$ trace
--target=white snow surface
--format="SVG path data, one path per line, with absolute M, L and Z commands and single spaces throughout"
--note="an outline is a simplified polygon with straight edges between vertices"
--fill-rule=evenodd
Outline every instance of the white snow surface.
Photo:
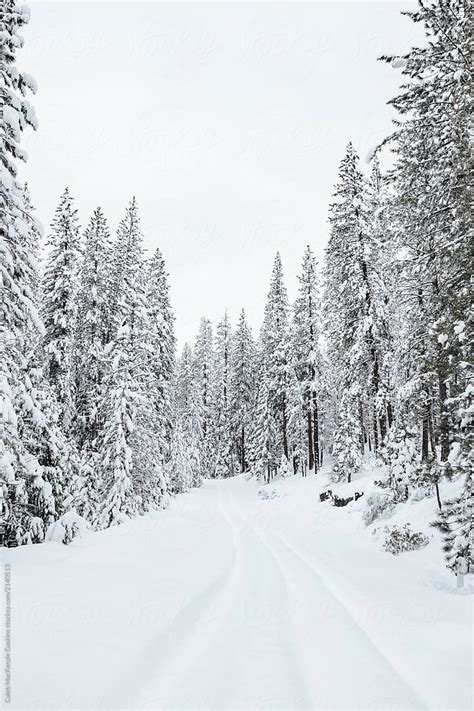
M 11 709 L 143 709 L 471 709 L 472 637 L 472 584 L 457 591 L 454 576 L 444 568 L 437 534 L 426 548 L 395 557 L 383 551 L 379 542 L 361 522 L 362 498 L 343 509 L 319 502 L 319 492 L 328 482 L 321 474 L 303 479 L 292 477 L 269 484 L 276 496 L 264 500 L 257 493 L 263 486 L 242 477 L 221 481 L 205 481 L 202 488 L 176 498 L 169 509 L 75 541 L 67 547 L 55 542 L 7 550 L 3 557 L 11 566 L 12 604 L 12 638 Z M 432 498 L 400 507 L 388 524 L 410 520 L 414 529 L 428 531 L 427 522 L 435 517 Z M 373 485 L 369 475 L 337 490 L 345 492 L 369 490 Z

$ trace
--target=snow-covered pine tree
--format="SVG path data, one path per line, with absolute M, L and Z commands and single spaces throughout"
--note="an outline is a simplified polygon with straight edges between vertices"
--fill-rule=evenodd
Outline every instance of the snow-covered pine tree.
M 438 518 L 434 524 L 441 532 L 443 536 L 443 547 L 448 566 L 456 572 L 461 558 L 464 564 L 464 570 L 474 567 L 474 490 L 473 479 L 474 465 L 472 423 L 473 425 L 472 386 L 468 386 L 466 392 L 461 396 L 457 400 L 459 422 L 455 434 L 448 460 L 451 474 L 463 476 L 463 487 L 459 497 L 444 502 Z
M 255 405 L 255 396 L 254 392 L 256 388 L 255 372 L 256 364 L 256 348 L 249 325 L 247 323 L 244 310 L 242 309 L 234 335 L 232 347 L 231 396 L 231 428 L 234 447 L 237 456 L 240 472 L 246 472 L 249 467 L 248 453 L 247 452 L 249 435 L 254 417 Z
M 199 446 L 202 475 L 208 477 L 213 475 L 215 467 L 215 452 L 213 439 L 212 406 L 214 367 L 213 332 L 211 322 L 205 318 L 201 318 L 200 325 L 194 348 L 193 363 L 194 380 L 196 389 L 196 404 L 199 421 Z
M 114 247 L 111 267 L 109 301 L 109 321 L 107 343 L 111 340 L 116 332 L 127 319 L 131 308 L 130 297 L 132 290 L 138 289 L 141 293 L 141 298 L 144 299 L 143 290 L 144 286 L 143 279 L 137 282 L 137 273 L 141 271 L 143 259 L 142 236 L 137 202 L 134 196 L 125 211 L 125 215 L 118 227 Z
M 160 392 L 157 378 L 156 325 L 154 320 L 156 303 L 150 304 L 147 292 L 150 276 L 143 259 L 143 238 L 136 200 L 133 198 L 117 231 L 116 264 L 121 256 L 120 295 L 114 315 L 131 330 L 128 345 L 128 356 L 132 375 L 138 394 L 136 417 L 130 441 L 133 457 L 133 485 L 141 513 L 167 504 L 167 483 L 164 456 L 168 445 L 165 427 L 166 416 L 158 405 Z M 166 310 L 167 285 L 162 281 L 159 287 L 162 291 L 163 305 Z
M 162 462 L 168 459 L 172 435 L 173 419 L 171 390 L 173 382 L 176 357 L 176 341 L 174 333 L 174 320 L 169 297 L 169 288 L 165 263 L 160 250 L 157 249 L 148 263 L 147 268 L 145 294 L 150 335 L 151 355 L 150 369 L 152 375 L 153 405 L 155 409 L 157 429 L 156 436 L 159 441 L 159 446 Z
M 415 284 L 409 309 L 418 316 L 416 333 L 414 339 L 416 361 L 415 382 L 419 387 L 411 388 L 422 411 L 422 459 L 430 467 L 435 483 L 443 473 L 451 474 L 451 459 L 457 462 L 457 452 L 462 450 L 469 431 L 462 413 L 469 410 L 472 369 L 465 351 L 469 336 L 468 322 L 472 255 L 470 237 L 470 176 L 472 172 L 472 152 L 470 140 L 470 117 L 472 109 L 472 20 L 470 4 L 465 0 L 432 0 L 419 3 L 417 10 L 407 14 L 414 22 L 422 24 L 428 40 L 423 47 L 414 48 L 402 57 L 382 57 L 386 61 L 401 67 L 405 81 L 402 92 L 391 102 L 400 114 L 392 138 L 397 159 L 394 170 L 398 209 L 401 215 L 399 241 L 406 251 L 406 280 Z M 450 523 L 447 511 L 442 511 L 440 523 L 446 538 L 446 550 L 450 566 L 455 549 L 465 551 L 465 543 L 455 543 L 456 528 L 472 529 L 472 518 L 467 505 L 454 514 Z M 471 501 L 471 482 L 468 478 L 463 501 Z
M 2 160 L 0 166 L 0 288 L 2 294 L 0 324 L 0 514 L 6 525 L 4 542 L 10 545 L 42 540 L 46 527 L 56 515 L 62 491 L 57 475 L 64 467 L 63 454 L 54 415 L 55 404 L 40 369 L 33 367 L 32 353 L 44 329 L 36 309 L 38 277 L 36 266 L 36 243 L 40 225 L 31 215 L 28 193 L 17 177 L 17 161 L 26 161 L 26 154 L 20 146 L 22 132 L 26 127 L 38 128 L 34 110 L 26 98 L 28 91 L 36 92 L 36 82 L 28 73 L 18 71 L 15 62 L 17 50 L 24 45 L 19 31 L 29 20 L 29 10 L 11 0 L 4 0 L 0 20 L 0 44 L 2 87 L 2 109 L 0 113 L 0 139 Z
M 41 291 L 40 266 L 40 242 L 43 230 L 42 226 L 34 216 L 35 209 L 32 203 L 30 192 L 27 184 L 25 183 L 23 189 L 23 197 L 24 211 L 31 217 L 30 228 L 24 231 L 20 236 L 23 241 L 23 247 L 29 256 L 31 267 L 29 275 L 32 280 L 30 286 L 33 302 L 38 312 L 40 307 Z M 32 334 L 32 339 L 36 342 L 38 338 L 34 328 Z
M 393 371 L 393 331 L 394 325 L 393 312 L 399 309 L 399 303 L 395 301 L 396 287 L 396 272 L 393 268 L 393 251 L 396 244 L 392 226 L 388 180 L 381 172 L 378 158 L 377 154 L 372 160 L 371 173 L 365 185 L 364 198 L 364 215 L 365 235 L 363 248 L 365 255 L 365 275 L 367 311 L 367 337 L 371 360 L 371 396 L 374 400 L 371 404 L 372 427 L 374 432 L 374 444 L 380 448 L 383 444 L 385 437 L 393 422 L 393 404 L 394 394 Z
M 112 251 L 112 245 L 106 220 L 99 206 L 94 212 L 84 235 L 84 244 L 77 289 L 77 314 L 74 344 L 74 371 L 76 408 L 79 430 L 75 435 L 81 447 L 86 442 L 91 443 L 96 439 L 100 428 L 97 407 L 102 395 L 101 391 L 104 374 L 104 348 L 107 338 L 109 299 L 109 268 Z
M 274 441 L 275 451 L 271 453 L 279 462 L 282 452 L 288 460 L 290 456 L 290 446 L 288 432 L 289 404 L 289 306 L 286 288 L 284 284 L 281 257 L 277 252 L 274 263 L 261 333 L 261 339 L 263 370 L 263 374 L 268 392 L 268 405 L 270 409 L 270 416 L 273 421 L 272 429 L 276 436 L 266 439 Z
M 190 456 L 189 443 L 189 439 L 185 431 L 186 429 L 181 419 L 178 419 L 173 429 L 169 460 L 167 464 L 169 483 L 171 493 L 175 494 L 184 493 L 196 484 L 192 468 L 194 464 Z
M 38 347 L 40 335 L 35 325 L 30 323 L 25 336 L 25 356 L 22 363 L 23 379 L 26 388 L 21 397 L 24 414 L 18 423 L 20 435 L 29 453 L 28 460 L 30 470 L 33 476 L 26 481 L 25 497 L 31 516 L 24 516 L 24 530 L 18 542 L 40 542 L 44 540 L 49 526 L 67 510 L 68 491 L 77 469 L 77 452 L 72 442 L 66 437 L 58 423 L 59 409 L 55 395 L 44 376 L 44 368 Z M 25 213 L 31 216 L 30 227 L 19 234 L 23 247 L 28 255 L 32 267 L 29 272 L 32 303 L 37 310 L 40 306 L 41 292 L 41 282 L 39 272 L 39 252 L 42 227 L 32 216 L 34 210 L 27 184 L 23 188 L 23 202 Z
M 142 236 L 136 202 L 134 198 L 126 211 L 125 219 L 119 225 L 115 250 L 113 280 L 110 295 L 108 332 L 112 338 L 105 348 L 105 372 L 102 390 L 103 396 L 98 413 L 101 429 L 97 438 L 97 472 L 101 501 L 97 519 L 98 526 L 107 526 L 166 503 L 167 493 L 167 481 L 161 453 L 160 423 L 157 411 L 154 406 L 156 381 L 154 369 L 155 357 L 153 341 L 154 335 L 145 290 L 146 272 L 142 257 Z
M 297 390 L 297 401 L 301 415 L 306 421 L 306 451 L 305 455 L 306 465 L 309 469 L 317 471 L 319 467 L 319 430 L 318 385 L 321 378 L 321 357 L 319 344 L 320 328 L 319 297 L 318 281 L 314 256 L 309 245 L 304 254 L 302 266 L 302 272 L 299 278 L 299 292 L 293 308 L 293 318 L 291 328 L 291 355 L 292 363 L 299 386 Z M 302 471 L 307 469 L 303 467 Z
M 28 514 L 22 517 L 23 523 L 18 542 L 43 542 L 49 527 L 70 508 L 69 495 L 72 484 L 76 477 L 78 465 L 77 451 L 73 443 L 64 433 L 59 424 L 60 410 L 53 390 L 44 376 L 44 371 L 39 362 L 40 353 L 37 349 L 28 353 L 23 363 L 25 389 L 19 397 L 22 403 L 23 415 L 18 422 L 19 433 L 28 453 L 26 457 L 27 465 L 30 475 L 26 480 L 23 492 L 24 501 L 28 506 Z
M 212 434 L 216 456 L 214 476 L 220 478 L 231 476 L 235 474 L 235 461 L 232 443 L 231 406 L 232 338 L 230 322 L 226 311 L 224 317 L 218 324 L 216 329 L 213 379 Z
M 281 459 L 277 454 L 282 449 L 277 447 L 278 434 L 270 396 L 267 378 L 263 375 L 258 381 L 258 390 L 256 402 L 256 410 L 249 442 L 250 473 L 258 479 L 268 483 L 276 476 L 278 465 Z
M 335 199 L 330 209 L 331 232 L 326 251 L 325 280 L 325 320 L 330 366 L 333 374 L 337 408 L 344 398 L 346 407 L 349 402 L 356 408 L 351 421 L 359 418 L 362 448 L 365 439 L 377 454 L 386 430 L 386 394 L 382 398 L 381 373 L 385 355 L 382 346 L 385 333 L 384 312 L 377 302 L 381 297 L 379 284 L 374 282 L 374 248 L 368 223 L 370 212 L 367 207 L 365 183 L 358 166 L 358 156 L 350 143 L 339 170 L 339 181 L 335 189 Z M 342 418 L 338 416 L 336 422 L 342 424 Z M 344 431 L 341 438 L 347 438 Z
M 389 467 L 389 473 L 387 483 L 392 493 L 394 501 L 404 501 L 408 498 L 409 488 L 416 480 L 418 465 L 418 454 L 416 444 L 416 439 L 413 434 L 401 421 L 398 421 L 389 431 L 385 447 L 386 453 L 385 457 Z
M 194 368 L 193 353 L 189 343 L 186 343 L 177 364 L 176 372 L 173 389 L 174 428 L 179 421 L 185 440 L 185 448 L 188 458 L 193 486 L 200 486 L 202 471 L 199 446 L 201 438 L 197 385 L 194 378 Z
M 174 409 L 177 416 L 181 416 L 185 422 L 189 423 L 190 427 L 194 432 L 198 432 L 200 426 L 198 413 L 197 392 L 197 386 L 194 377 L 194 361 L 192 348 L 189 343 L 185 343 L 182 351 L 177 363 L 176 374 L 173 390 L 174 399 Z
M 131 329 L 127 323 L 118 329 L 113 339 L 106 347 L 107 372 L 104 397 L 100 409 L 100 416 L 104 424 L 98 438 L 97 474 L 100 482 L 100 500 L 99 509 L 95 513 L 95 527 L 104 528 L 121 523 L 127 519 L 136 515 L 140 510 L 140 492 L 134 485 L 134 453 L 132 441 L 136 426 L 139 407 L 143 404 L 142 395 L 132 360 L 133 351 Z
M 77 280 L 81 257 L 80 240 L 77 211 L 74 206 L 72 197 L 67 187 L 60 199 L 51 227 L 47 242 L 47 253 L 45 261 L 42 288 L 42 313 L 45 329 L 42 346 L 44 353 L 45 373 L 56 394 L 60 408 L 60 423 L 68 431 L 74 419 L 73 384 L 73 363 L 74 329 L 77 299 Z
M 289 438 L 291 442 L 293 470 L 294 474 L 299 473 L 303 476 L 307 476 L 308 468 L 308 424 L 307 401 L 307 395 L 304 383 L 297 381 L 296 372 L 292 370 L 289 374 L 290 378 L 289 393 L 289 415 L 288 424 Z
M 335 481 L 345 481 L 350 482 L 354 473 L 359 470 L 361 463 L 361 451 L 360 442 L 361 438 L 360 419 L 358 415 L 356 398 L 352 394 L 350 389 L 346 389 L 343 393 L 338 409 L 338 413 L 334 437 L 332 453 L 334 462 L 331 474 L 331 478 Z

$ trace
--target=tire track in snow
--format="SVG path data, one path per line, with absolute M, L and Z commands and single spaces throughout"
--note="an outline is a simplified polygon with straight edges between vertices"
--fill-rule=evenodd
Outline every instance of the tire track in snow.
M 231 503 L 228 490 L 220 488 L 219 493 L 222 515 L 233 533 L 236 550 L 236 563 L 233 573 L 233 581 L 213 625 L 206 628 L 206 617 L 199 619 L 195 642 L 187 640 L 184 658 L 181 650 L 176 659 L 177 674 L 174 680 L 164 673 L 165 684 L 155 681 L 139 700 L 140 707 L 188 708 L 197 709 L 267 709 L 312 708 L 301 672 L 295 664 L 294 654 L 287 633 L 290 626 L 282 624 L 287 607 L 288 593 L 286 582 L 274 558 L 253 529 L 249 527 Z
M 293 651 L 287 635 L 289 627 L 283 624 L 288 597 L 286 582 L 274 558 L 253 529 L 249 527 L 231 503 L 228 490 L 219 487 L 220 512 L 232 532 L 236 550 L 232 584 L 228 587 L 225 604 L 222 605 L 213 625 L 209 626 L 205 615 L 197 621 L 196 629 L 191 630 L 191 639 L 187 639 L 173 659 L 173 679 L 167 668 L 153 680 L 139 697 L 135 707 L 213 709 L 313 708 L 308 699 L 303 677 L 295 664 Z
M 293 632 L 290 625 L 290 587 L 286 576 L 277 558 L 260 533 L 246 516 L 235 505 L 233 496 L 227 488 L 226 492 L 228 502 L 234 515 L 240 523 L 240 528 L 253 539 L 251 544 L 254 548 L 255 542 L 264 552 L 264 556 L 267 561 L 271 561 L 271 566 L 276 573 L 279 581 L 280 599 L 284 599 L 284 610 L 279 609 L 278 617 L 270 620 L 271 624 L 279 623 L 282 628 L 283 635 L 279 639 L 281 650 L 284 650 L 285 662 L 281 671 L 288 676 L 288 685 L 297 695 L 297 705 L 294 701 L 291 705 L 284 704 L 281 708 L 308 709 L 315 708 L 313 699 L 311 695 L 304 675 L 300 666 L 297 661 L 298 657 Z M 274 708 L 281 707 L 281 703 L 273 701 L 269 706 L 260 706 L 257 708 Z M 260 660 L 255 659 L 250 662 L 257 667 Z M 277 678 L 277 669 L 274 669 L 275 682 Z M 250 577 L 246 582 L 252 584 Z M 258 584 L 259 580 L 255 580 L 253 584 Z M 282 625 L 282 620 L 286 620 L 286 624 Z M 247 708 L 253 708 L 250 704 Z M 275 592 L 273 588 L 270 592 Z
M 235 529 L 230 523 L 222 508 L 222 493 L 219 488 L 219 509 L 222 517 L 230 528 L 231 551 L 230 564 L 222 574 L 202 591 L 196 595 L 177 613 L 173 619 L 143 653 L 135 664 L 134 692 L 130 693 L 130 678 L 124 685 L 124 696 L 133 698 L 132 708 L 170 708 L 169 699 L 173 697 L 173 690 L 183 683 L 187 668 L 191 666 L 196 655 L 200 655 L 212 641 L 213 629 L 221 624 L 221 620 L 233 599 L 233 590 L 236 581 L 238 564 L 238 549 Z
M 357 684 L 353 686 L 354 694 L 360 695 L 357 700 L 352 698 L 351 705 L 358 708 L 393 709 L 426 709 L 427 705 L 399 671 L 394 663 L 359 624 L 338 592 L 333 590 L 325 581 L 322 573 L 283 537 L 271 530 L 270 536 L 301 566 L 307 570 L 310 577 L 316 581 L 316 587 L 325 591 L 326 597 L 329 601 L 329 607 L 336 605 L 336 612 L 342 613 L 341 618 L 344 616 L 348 618 L 349 624 L 363 642 L 366 649 L 371 650 L 378 657 L 385 669 L 393 679 L 397 679 L 399 689 L 395 688 L 390 691 L 382 692 L 382 698 L 372 700 L 375 705 L 370 706 L 370 699 L 364 701 L 364 689 L 358 692 L 356 690 Z M 364 664 L 360 669 L 366 673 L 372 667 Z M 387 689 L 387 685 L 376 683 L 375 688 Z M 329 698 L 323 702 L 323 706 L 330 703 Z M 274 551 L 277 557 L 281 558 L 282 554 Z M 354 646 L 360 651 L 361 645 Z M 344 675 L 344 666 L 341 671 Z M 295 577 L 290 575 L 290 579 Z M 334 651 L 337 656 L 337 650 Z

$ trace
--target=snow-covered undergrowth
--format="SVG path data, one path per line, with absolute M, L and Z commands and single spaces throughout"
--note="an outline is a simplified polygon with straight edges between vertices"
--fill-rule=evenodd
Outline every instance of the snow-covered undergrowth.
M 117 708 L 216 709 L 310 708 L 315 709 L 467 709 L 471 707 L 472 613 L 469 585 L 457 591 L 454 575 L 444 567 L 437 531 L 430 528 L 436 505 L 434 498 L 400 505 L 387 520 L 366 526 L 362 518 L 367 493 L 372 490 L 379 473 L 364 469 L 350 485 L 330 484 L 326 473 L 275 480 L 269 486 L 241 477 L 219 481 L 205 481 L 202 488 L 175 498 L 170 509 L 74 540 L 68 547 L 56 542 L 4 551 L 11 568 L 13 609 L 12 708 L 91 709 Z M 384 551 L 374 529 L 406 523 L 430 536 L 430 543 L 421 549 L 394 556 Z M 342 497 L 364 490 L 364 496 L 340 509 L 318 499 L 328 485 Z M 261 489 L 277 493 L 266 500 L 257 495 Z
M 368 457 L 363 462 L 360 470 L 350 483 L 335 483 L 329 476 L 331 461 L 326 465 L 316 479 L 319 493 L 330 490 L 334 496 L 340 499 L 347 499 L 362 494 L 356 501 L 352 501 L 343 509 L 361 519 L 367 531 L 381 546 L 391 529 L 403 529 L 407 524 L 412 532 L 419 532 L 432 543 L 439 553 L 441 549 L 441 539 L 432 525 L 438 514 L 438 508 L 434 490 L 430 492 L 424 489 L 414 489 L 406 501 L 395 503 L 389 491 L 380 487 L 378 483 L 388 475 L 385 467 L 376 466 L 372 458 Z M 461 493 L 463 482 L 459 478 L 453 481 L 441 480 L 440 485 L 440 494 L 442 502 L 454 498 Z M 440 565 L 444 564 L 443 558 L 439 555 Z M 328 500 L 325 505 L 331 505 L 332 501 Z
M 281 523 L 281 534 L 292 539 L 292 546 L 323 576 L 325 584 L 350 612 L 357 623 L 377 646 L 382 649 L 401 676 L 415 689 L 428 708 L 458 709 L 467 708 L 472 702 L 473 617 L 472 596 L 474 589 L 474 575 L 465 576 L 465 586 L 458 590 L 453 572 L 445 568 L 440 535 L 431 525 L 437 514 L 436 496 L 416 500 L 416 495 L 406 502 L 395 505 L 392 511 L 369 525 L 364 524 L 368 496 L 381 492 L 375 482 L 381 479 L 382 471 L 366 461 L 351 483 L 335 483 L 329 479 L 329 465 L 315 477 L 271 482 L 279 496 L 286 494 L 287 498 L 270 502 Z M 406 524 L 429 539 L 429 544 L 417 550 L 391 555 L 383 548 L 387 537 L 385 528 L 403 528 Z M 349 498 L 363 491 L 363 496 L 343 507 L 334 507 L 329 500 L 320 502 L 319 494 L 329 489 L 339 498 Z M 442 501 L 459 494 L 463 482 L 444 482 L 440 490 Z M 294 525 L 289 528 L 283 522 L 289 517 Z M 293 514 L 285 510 L 291 501 Z M 308 517 L 312 520 L 308 531 L 307 525 Z

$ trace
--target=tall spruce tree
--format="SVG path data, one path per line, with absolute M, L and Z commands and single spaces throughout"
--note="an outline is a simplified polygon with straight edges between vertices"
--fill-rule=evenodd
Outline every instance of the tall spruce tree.
M 292 362 L 298 384 L 298 400 L 301 406 L 299 410 L 306 423 L 306 450 L 305 457 L 308 469 L 317 471 L 319 467 L 320 452 L 319 441 L 319 417 L 318 396 L 319 382 L 321 378 L 321 357 L 319 344 L 320 330 L 320 311 L 318 282 L 315 259 L 309 245 L 303 257 L 302 272 L 299 278 L 299 293 L 294 305 L 291 333 L 291 348 Z
M 235 475 L 235 462 L 232 441 L 231 416 L 231 406 L 232 338 L 230 322 L 226 310 L 224 318 L 217 324 L 215 342 L 215 354 L 213 380 L 213 412 L 212 433 L 216 455 L 214 476 L 220 478 Z
M 37 243 L 40 225 L 32 216 L 28 190 L 19 182 L 17 161 L 26 161 L 26 154 L 20 146 L 22 131 L 27 127 L 38 128 L 33 107 L 25 97 L 29 91 L 36 92 L 36 82 L 28 73 L 18 71 L 16 64 L 16 51 L 24 45 L 19 30 L 29 22 L 29 8 L 17 6 L 13 0 L 4 0 L 0 21 L 0 54 L 2 58 L 2 110 L 0 114 L 0 138 L 2 159 L 0 165 L 0 287 L 1 294 L 0 323 L 0 514 L 6 525 L 3 542 L 12 545 L 43 540 L 46 528 L 57 516 L 61 509 L 64 477 L 67 468 L 65 447 L 57 423 L 57 406 L 36 359 L 35 350 L 44 328 L 37 311 L 38 294 Z
M 202 475 L 207 477 L 212 476 L 215 470 L 215 451 L 213 437 L 212 409 L 213 401 L 214 356 L 213 339 L 213 332 L 211 323 L 207 318 L 202 318 L 200 324 L 194 347 L 193 366 L 196 389 L 196 404 L 199 421 L 199 446 Z
M 232 348 L 231 399 L 230 413 L 231 421 L 231 432 L 240 472 L 245 472 L 249 469 L 248 442 L 255 410 L 255 396 L 254 392 L 256 388 L 255 370 L 256 366 L 256 348 L 250 328 L 247 322 L 244 310 L 242 310 L 239 319 L 233 338 Z
M 275 447 L 274 457 L 279 461 L 283 453 L 287 460 L 290 455 L 290 448 L 288 428 L 289 410 L 289 305 L 286 288 L 284 284 L 281 257 L 277 252 L 274 263 L 261 333 L 262 358 L 263 362 L 263 377 L 266 381 L 270 411 L 273 422 L 272 429 L 275 433 L 274 443 Z
M 457 554 L 468 558 L 466 541 L 472 534 L 472 480 L 467 456 L 472 392 L 472 370 L 467 351 L 472 326 L 468 319 L 470 304 L 470 175 L 472 171 L 472 153 L 470 141 L 470 114 L 472 106 L 472 65 L 471 61 L 472 21 L 469 3 L 465 0 L 433 0 L 419 3 L 418 10 L 406 14 L 415 22 L 423 25 L 428 42 L 401 57 L 383 57 L 401 67 L 404 78 L 403 92 L 391 101 L 399 113 L 393 140 L 397 160 L 393 171 L 400 228 L 398 238 L 406 253 L 405 280 L 413 285 L 408 311 L 416 315 L 416 330 L 412 338 L 416 369 L 413 378 L 418 387 L 410 387 L 421 412 L 422 447 L 421 454 L 435 483 L 441 475 L 463 470 L 466 474 L 464 492 L 456 502 L 445 503 L 438 523 L 444 534 L 448 564 L 452 566 Z
M 201 426 L 197 384 L 194 377 L 195 373 L 193 355 L 190 345 L 186 343 L 178 361 L 173 391 L 174 432 L 179 425 L 184 438 L 184 443 L 178 432 L 177 438 L 179 443 L 174 442 L 175 450 L 175 460 L 177 455 L 177 448 L 184 446 L 185 454 L 190 467 L 192 486 L 200 486 L 202 473 L 200 446 L 201 440 Z M 173 474 L 171 481 L 175 480 Z
M 145 292 L 148 322 L 149 321 L 151 353 L 150 371 L 152 375 L 153 402 L 158 430 L 155 435 L 158 439 L 161 458 L 163 463 L 168 459 L 171 444 L 173 420 L 171 390 L 174 378 L 176 341 L 174 333 L 174 317 L 171 308 L 166 268 L 161 252 L 158 248 L 149 261 L 147 267 Z
M 331 232 L 326 251 L 325 282 L 325 315 L 328 350 L 336 394 L 336 408 L 339 403 L 351 404 L 355 409 L 351 421 L 359 420 L 359 425 L 353 432 L 354 441 L 360 437 L 360 444 L 363 450 L 365 440 L 377 453 L 386 432 L 386 416 L 380 407 L 381 375 L 383 360 L 380 344 L 377 304 L 378 297 L 374 285 L 374 250 L 370 238 L 367 215 L 366 188 L 362 174 L 358 167 L 358 156 L 350 143 L 340 166 L 339 177 L 330 211 Z M 353 441 L 349 442 L 345 424 L 340 416 L 336 418 L 336 435 L 339 447 L 346 443 L 349 451 L 353 450 Z M 344 427 L 339 437 L 337 426 Z
M 118 227 L 117 231 L 111 268 L 109 299 L 109 321 L 107 342 L 111 340 L 116 332 L 125 321 L 133 308 L 132 299 L 139 299 L 144 303 L 144 279 L 138 280 L 137 275 L 142 270 L 143 256 L 143 239 L 138 211 L 138 206 L 134 196 L 125 211 L 125 215 Z
M 250 472 L 258 479 L 268 483 L 273 479 L 277 472 L 278 465 L 281 459 L 281 448 L 278 448 L 278 435 L 267 379 L 260 378 L 258 388 L 255 415 L 250 435 L 250 457 L 251 465 Z
M 74 418 L 73 385 L 73 364 L 74 326 L 76 314 L 77 294 L 77 280 L 81 257 L 80 240 L 77 211 L 74 207 L 72 197 L 66 187 L 55 213 L 47 243 L 47 254 L 44 267 L 42 291 L 42 312 L 45 329 L 43 341 L 43 348 L 45 356 L 45 372 L 51 385 L 55 390 L 60 408 L 60 421 L 68 431 Z
M 133 365 L 133 346 L 131 330 L 129 324 L 124 324 L 118 330 L 114 338 L 107 346 L 106 353 L 108 367 L 103 399 L 100 409 L 100 416 L 104 424 L 99 436 L 97 463 L 97 471 L 100 481 L 100 501 L 95 522 L 96 527 L 103 528 L 120 523 L 138 513 L 140 509 L 140 492 L 134 485 L 134 452 L 132 441 L 137 422 L 138 410 L 142 402 L 142 395 Z
M 77 314 L 74 343 L 75 347 L 74 363 L 76 410 L 80 432 L 78 439 L 81 445 L 95 440 L 101 427 L 98 418 L 97 405 L 101 397 L 104 372 L 104 349 L 106 341 L 109 318 L 109 302 L 110 280 L 108 269 L 112 254 L 112 246 L 106 220 L 100 207 L 95 210 L 84 236 L 84 248 L 79 274 L 77 294 Z

